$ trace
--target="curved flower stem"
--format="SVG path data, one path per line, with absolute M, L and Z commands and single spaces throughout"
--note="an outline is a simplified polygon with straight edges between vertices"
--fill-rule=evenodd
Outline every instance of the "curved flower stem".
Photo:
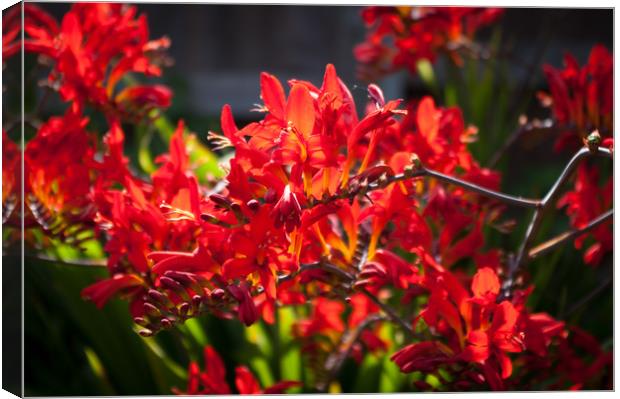
M 537 208 L 541 206 L 541 200 L 530 199 L 511 195 L 492 190 L 476 184 L 468 182 L 459 178 L 441 173 L 431 169 L 421 167 L 415 172 L 410 174 L 402 173 L 389 176 L 382 182 L 374 182 L 369 184 L 366 188 L 366 192 L 372 191 L 383 188 L 389 184 L 410 179 L 427 176 L 460 187 L 487 197 L 501 201 L 512 205 L 530 208 Z M 360 193 L 360 191 L 352 192 L 345 191 L 329 197 L 325 200 L 314 204 L 312 206 L 340 199 L 352 198 Z
M 600 147 L 593 150 L 583 147 L 573 156 L 553 185 L 542 200 L 540 200 L 540 206 L 536 209 L 532 218 L 528 226 L 523 240 L 520 246 L 516 256 L 510 264 L 507 275 L 502 288 L 502 294 L 499 299 L 507 298 L 511 296 L 511 291 L 513 287 L 515 275 L 519 268 L 526 264 L 529 260 L 529 249 L 533 242 L 540 227 L 541 222 L 546 212 L 559 194 L 559 190 L 563 184 L 571 175 L 582 159 L 596 155 L 600 155 L 611 158 L 612 153 L 609 149 Z
M 566 241 L 574 238 L 593 229 L 603 223 L 613 218 L 613 209 L 611 209 L 594 219 L 584 227 L 567 231 L 531 249 L 528 254 L 529 259 L 531 260 L 541 255 L 550 251 Z
M 511 205 L 534 208 L 539 208 L 542 204 L 540 200 L 537 200 L 513 196 L 485 188 L 481 186 L 458 179 L 429 169 L 425 169 L 427 175 L 435 178 L 438 180 L 446 182 L 466 189 L 470 191 L 475 192 L 484 196 L 498 200 Z

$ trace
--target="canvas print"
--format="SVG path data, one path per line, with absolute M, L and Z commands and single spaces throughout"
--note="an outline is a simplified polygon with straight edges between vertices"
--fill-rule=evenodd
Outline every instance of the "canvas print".
M 3 389 L 25 396 L 169 395 L 613 390 L 613 9 L 381 6 L 159 4 L 24 2 L 2 11 L 2 87 Z

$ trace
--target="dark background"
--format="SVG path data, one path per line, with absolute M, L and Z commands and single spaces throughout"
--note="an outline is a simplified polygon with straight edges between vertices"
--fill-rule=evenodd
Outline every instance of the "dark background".
M 361 7 L 345 6 L 289 6 L 181 4 L 172 5 L 154 4 L 137 4 L 138 9 L 147 14 L 152 39 L 167 35 L 173 42 L 169 51 L 176 64 L 164 72 L 165 79 L 173 85 L 176 94 L 172 111 L 185 117 L 189 114 L 218 115 L 222 105 L 228 102 L 239 117 L 252 117 L 249 111 L 259 99 L 259 72 L 266 71 L 276 75 L 283 82 L 291 78 L 308 80 L 320 85 L 326 63 L 335 64 L 339 75 L 348 86 L 366 84 L 355 79 L 356 62 L 352 54 L 354 46 L 363 41 L 366 30 L 360 16 Z M 571 51 L 581 63 L 585 61 L 593 43 L 602 43 L 611 49 L 613 33 L 613 12 L 608 9 L 509 8 L 498 24 L 503 32 L 503 46 L 515 57 L 510 76 L 517 81 L 522 81 L 530 76 L 527 66 L 538 61 L 540 48 L 545 48 L 544 61 L 560 67 L 564 51 Z M 380 80 L 387 98 L 404 97 L 407 84 L 406 74 L 402 73 Z M 43 4 L 44 8 L 60 18 L 70 8 L 68 4 Z M 544 79 L 538 67 L 534 72 L 534 83 L 542 87 Z M 489 28 L 478 36 L 483 40 L 491 34 Z

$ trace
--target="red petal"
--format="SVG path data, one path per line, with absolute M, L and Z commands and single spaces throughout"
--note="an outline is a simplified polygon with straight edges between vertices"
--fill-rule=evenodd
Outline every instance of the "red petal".
M 267 73 L 263 72 L 260 79 L 261 95 L 265 106 L 272 115 L 280 120 L 284 120 L 285 94 L 282 85 L 276 77 Z
M 307 88 L 300 84 L 294 84 L 288 98 L 286 113 L 288 122 L 291 122 L 296 129 L 306 138 L 308 138 L 312 132 L 315 120 L 315 111 L 313 101 Z
M 417 121 L 421 134 L 426 137 L 429 142 L 432 142 L 436 137 L 439 127 L 439 122 L 438 113 L 435 107 L 433 99 L 430 97 L 424 97 L 419 105 L 417 113 Z
M 225 379 L 226 370 L 223 362 L 221 358 L 217 352 L 210 346 L 206 346 L 204 349 L 204 355 L 206 372 L 212 379 L 224 381 Z
M 225 104 L 222 109 L 221 114 L 220 121 L 223 134 L 228 138 L 232 140 L 238 140 L 235 134 L 238 130 L 238 128 L 235 123 L 232 113 L 230 105 Z
M 235 369 L 236 373 L 235 383 L 240 394 L 246 395 L 249 394 L 260 394 L 261 392 L 260 387 L 257 381 L 249 369 L 243 366 L 240 366 Z
M 498 295 L 500 288 L 500 282 L 498 277 L 494 270 L 488 267 L 483 267 L 474 275 L 471 286 L 474 296 L 479 297 L 493 296 L 494 297 Z
M 304 385 L 301 382 L 297 381 L 281 381 L 264 390 L 264 394 L 268 395 L 273 394 L 281 394 L 285 391 L 290 388 Z

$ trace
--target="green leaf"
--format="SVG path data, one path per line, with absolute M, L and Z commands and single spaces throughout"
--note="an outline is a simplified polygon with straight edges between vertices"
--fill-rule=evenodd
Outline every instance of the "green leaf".
M 376 392 L 379 384 L 379 379 L 382 363 L 382 359 L 374 355 L 370 354 L 365 356 L 359 368 L 354 388 L 354 392 L 361 393 Z
M 139 138 L 138 151 L 137 158 L 138 156 L 138 162 L 140 166 L 145 173 L 150 174 L 154 172 L 157 168 L 153 160 L 150 148 L 151 141 L 153 137 L 153 130 L 142 126 L 136 129 Z
M 293 345 L 291 333 L 291 330 L 295 321 L 295 314 L 293 309 L 289 307 L 278 307 L 278 339 L 280 343 L 280 347 L 283 348 L 284 353 L 281 354 L 281 359 L 275 359 L 280 362 L 281 378 L 285 380 L 290 380 L 301 381 L 301 375 L 302 361 L 300 349 L 298 345 Z M 288 392 L 295 392 L 292 390 Z
M 268 361 L 265 357 L 253 357 L 249 362 L 250 365 L 255 372 L 260 382 L 262 387 L 269 387 L 275 383 L 273 375 L 270 369 Z
M 184 324 L 187 330 L 192 337 L 199 346 L 204 347 L 208 342 L 207 338 L 202 326 L 198 320 L 193 318 L 194 319 L 188 319 Z
M 205 181 L 208 175 L 215 177 L 224 177 L 224 172 L 219 165 L 219 158 L 203 144 L 202 144 L 195 134 L 191 134 L 185 139 L 186 146 L 192 166 L 192 170 L 201 182 Z

